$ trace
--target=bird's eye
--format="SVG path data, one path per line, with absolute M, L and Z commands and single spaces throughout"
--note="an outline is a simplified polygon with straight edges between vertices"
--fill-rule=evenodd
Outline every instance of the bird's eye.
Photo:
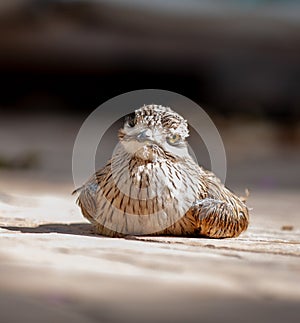
M 173 134 L 172 136 L 168 137 L 167 138 L 168 143 L 172 145 L 176 144 L 181 140 L 181 136 L 178 134 Z
M 126 122 L 129 127 L 133 127 L 135 126 L 137 121 L 135 113 L 131 113 L 133 114 L 129 114 L 126 118 Z

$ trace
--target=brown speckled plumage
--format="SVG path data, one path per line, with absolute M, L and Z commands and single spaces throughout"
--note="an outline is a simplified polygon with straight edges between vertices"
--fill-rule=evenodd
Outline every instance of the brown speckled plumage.
M 90 180 L 75 192 L 79 192 L 78 203 L 84 216 L 93 223 L 97 232 L 105 236 L 120 237 L 126 235 L 144 235 L 148 234 L 186 236 L 201 236 L 217 238 L 236 237 L 248 227 L 248 210 L 243 200 L 227 189 L 213 173 L 205 170 L 193 161 L 187 150 L 186 138 L 188 137 L 188 128 L 186 120 L 169 108 L 156 105 L 148 105 L 137 110 L 127 120 L 124 126 L 119 132 L 120 143 L 113 156 L 106 166 L 95 173 Z

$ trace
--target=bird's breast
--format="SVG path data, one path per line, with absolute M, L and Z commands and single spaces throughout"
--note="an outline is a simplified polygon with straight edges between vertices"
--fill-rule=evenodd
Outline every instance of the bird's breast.
M 137 234 L 144 234 L 156 232 L 165 229 L 182 218 L 195 202 L 197 193 L 192 182 L 192 177 L 187 174 L 185 169 L 180 164 L 175 165 L 165 162 L 151 163 L 137 164 L 132 167 L 124 167 L 121 169 L 114 169 L 115 173 L 111 173 L 106 176 L 107 180 L 101 181 L 97 196 L 97 213 L 95 217 L 97 221 L 113 230 L 124 233 Z

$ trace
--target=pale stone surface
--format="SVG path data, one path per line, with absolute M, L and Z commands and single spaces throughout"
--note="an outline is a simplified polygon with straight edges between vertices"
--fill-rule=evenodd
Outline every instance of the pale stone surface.
M 1 322 L 136 322 L 147 321 L 202 322 L 300 322 L 300 220 L 298 204 L 299 196 L 298 191 L 269 193 L 257 192 L 250 197 L 249 205 L 254 208 L 251 212 L 251 224 L 248 230 L 238 238 L 221 240 L 165 237 L 143 237 L 123 239 L 112 239 L 94 235 L 89 224 L 83 219 L 72 198 L 64 195 L 32 197 L 18 197 L 14 200 L 6 200 L 9 204 L 0 201 L 0 300 Z

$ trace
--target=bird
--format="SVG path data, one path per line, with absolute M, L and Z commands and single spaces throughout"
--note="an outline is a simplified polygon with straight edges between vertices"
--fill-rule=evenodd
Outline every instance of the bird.
M 72 193 L 78 195 L 77 202 L 84 217 L 91 222 L 97 234 L 112 237 L 140 236 L 151 235 L 214 238 L 228 238 L 237 237 L 248 228 L 249 220 L 249 210 L 246 204 L 246 197 L 239 197 L 226 187 L 214 173 L 205 169 L 196 162 L 189 153 L 188 144 L 189 130 L 187 120 L 170 108 L 155 104 L 149 104 L 141 107 L 125 117 L 124 126 L 119 130 L 118 137 L 119 141 L 111 158 L 106 165 L 94 173 L 86 183 Z

